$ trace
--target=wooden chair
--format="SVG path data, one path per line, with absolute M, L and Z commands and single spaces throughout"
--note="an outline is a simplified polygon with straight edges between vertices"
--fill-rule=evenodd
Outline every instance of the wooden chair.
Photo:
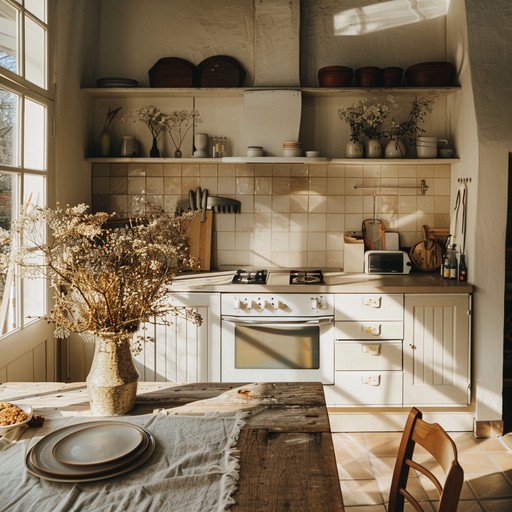
M 404 512 L 404 501 L 409 502 L 416 511 L 422 512 L 426 511 L 408 489 L 408 479 L 410 467 L 429 478 L 439 493 L 439 503 L 438 512 L 456 512 L 464 477 L 463 469 L 459 464 L 457 458 L 457 449 L 455 443 L 438 423 L 431 424 L 422 420 L 422 414 L 417 408 L 412 408 L 409 414 L 402 437 L 393 474 L 390 491 L 388 512 Z M 443 469 L 445 476 L 443 485 L 428 468 L 412 459 L 416 443 L 428 451 Z

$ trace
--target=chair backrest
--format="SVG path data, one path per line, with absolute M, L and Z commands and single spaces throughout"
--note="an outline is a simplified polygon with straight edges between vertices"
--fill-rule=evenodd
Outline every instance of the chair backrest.
M 402 512 L 404 508 L 404 501 L 408 502 L 419 512 L 425 511 L 408 486 L 408 476 L 411 468 L 425 476 L 433 483 L 439 494 L 439 503 L 438 512 L 456 512 L 464 477 L 463 469 L 458 463 L 456 445 L 440 425 L 428 423 L 422 420 L 422 414 L 417 408 L 411 408 L 403 433 L 394 469 L 390 491 L 388 512 Z M 440 481 L 432 471 L 440 472 L 431 466 L 432 461 L 426 461 L 430 470 L 412 457 L 417 443 L 432 455 L 444 472 L 444 482 Z

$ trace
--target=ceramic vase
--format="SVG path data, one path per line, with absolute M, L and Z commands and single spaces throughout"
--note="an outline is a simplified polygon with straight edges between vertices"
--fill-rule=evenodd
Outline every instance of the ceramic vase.
M 157 142 L 157 138 L 155 137 L 153 137 L 152 148 L 151 146 L 150 153 L 150 157 L 152 157 L 156 158 L 160 157 L 160 152 L 158 148 Z
M 398 159 L 406 157 L 406 149 L 404 143 L 400 140 L 396 140 L 392 139 L 386 144 L 385 151 L 385 158 L 391 158 Z
M 200 158 L 207 158 L 207 152 L 209 139 L 208 138 L 208 134 L 204 133 L 195 133 L 194 136 L 194 144 L 195 150 L 193 156 Z
M 346 157 L 349 158 L 363 158 L 364 156 L 364 151 L 363 144 L 358 140 L 351 140 L 347 143 L 346 148 Z
M 380 158 L 382 154 L 382 146 L 380 140 L 377 138 L 371 138 L 367 141 L 366 150 L 366 157 L 369 158 Z
M 132 333 L 104 333 L 95 336 L 95 351 L 90 371 L 86 379 L 87 388 L 89 393 L 91 413 L 96 416 L 114 416 L 126 414 L 133 409 L 136 397 L 139 374 L 135 367 L 131 350 Z
M 110 132 L 106 129 L 105 129 L 101 132 L 100 139 L 100 156 L 103 157 L 108 157 L 112 156 L 111 153 L 111 136 Z

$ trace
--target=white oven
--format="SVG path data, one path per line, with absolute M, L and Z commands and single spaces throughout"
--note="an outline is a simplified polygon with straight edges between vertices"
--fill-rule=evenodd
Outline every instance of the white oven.
M 334 384 L 334 324 L 334 302 L 332 294 L 296 293 L 290 294 L 222 293 L 221 382 L 288 381 L 317 381 L 327 384 Z

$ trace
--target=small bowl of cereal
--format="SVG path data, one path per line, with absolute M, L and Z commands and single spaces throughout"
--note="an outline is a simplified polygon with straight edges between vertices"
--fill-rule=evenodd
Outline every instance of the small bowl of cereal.
M 4 434 L 10 430 L 21 425 L 28 423 L 32 417 L 32 406 L 21 404 L 17 405 L 10 402 L 0 402 L 0 435 Z

